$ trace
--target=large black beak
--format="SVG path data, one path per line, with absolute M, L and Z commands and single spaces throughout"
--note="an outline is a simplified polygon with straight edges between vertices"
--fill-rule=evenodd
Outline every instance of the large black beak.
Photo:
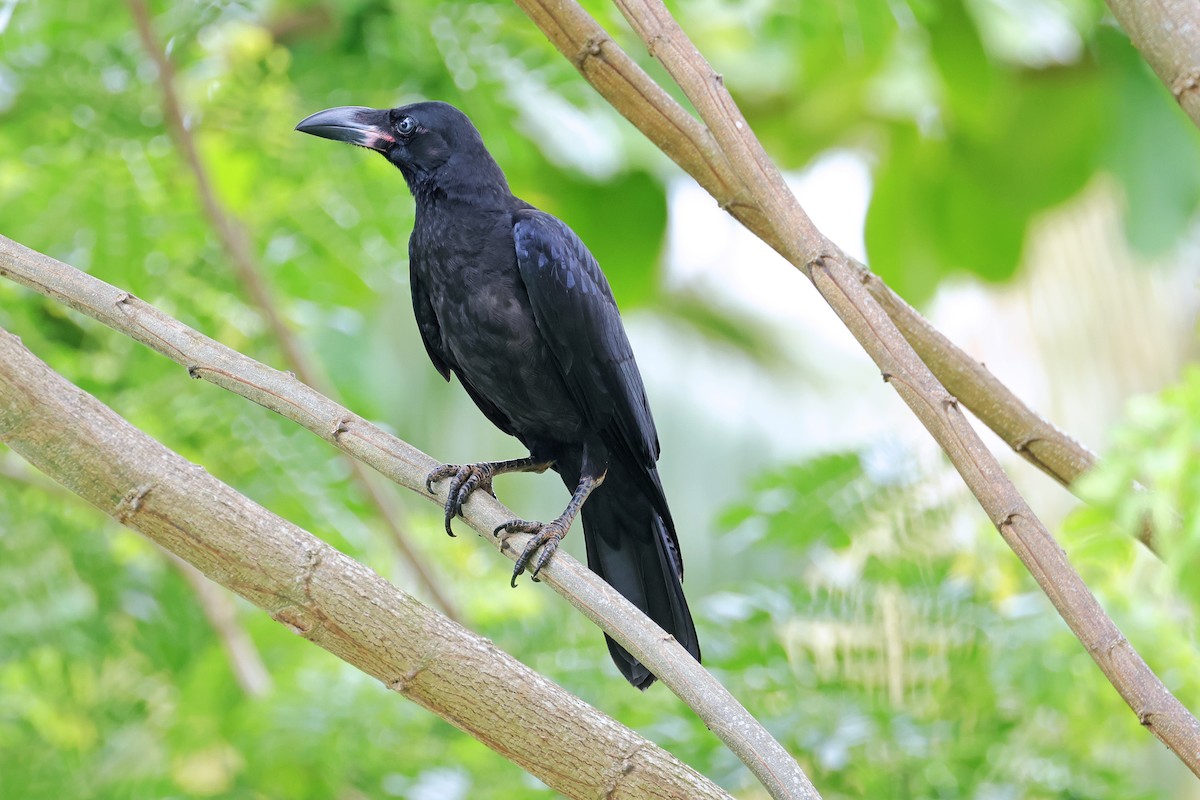
M 328 109 L 312 114 L 296 125 L 296 130 L 324 138 L 346 142 L 382 152 L 396 142 L 391 130 L 388 110 L 351 106 Z

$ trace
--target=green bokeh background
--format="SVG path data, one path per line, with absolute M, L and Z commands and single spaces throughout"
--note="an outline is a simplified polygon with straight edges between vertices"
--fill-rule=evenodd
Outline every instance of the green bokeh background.
M 666 288 L 663 264 L 673 166 L 597 96 L 514 6 L 494 1 L 184 2 L 152 4 L 155 29 L 174 61 L 188 122 L 223 203 L 241 219 L 285 317 L 351 408 L 448 462 L 521 454 L 428 366 L 410 316 L 405 258 L 413 207 L 400 178 L 376 157 L 293 134 L 294 122 L 319 108 L 442 98 L 469 112 L 519 195 L 570 222 L 604 265 L 627 319 L 662 321 L 677 335 L 779 375 L 796 368 L 766 333 L 718 303 Z M 676 500 L 689 566 L 688 588 L 710 669 L 796 754 L 826 798 L 1196 798 L 1193 779 L 1139 726 L 960 487 L 945 488 L 945 465 L 897 455 L 885 470 L 857 450 L 751 469 L 715 460 L 701 466 L 729 487 L 720 509 Z M 1124 234 L 1138 253 L 1169 255 L 1194 228 L 1200 193 L 1200 136 L 1095 0 L 748 3 L 701 0 L 671 7 L 724 78 L 774 158 L 797 171 L 831 148 L 848 148 L 869 162 L 873 183 L 865 237 L 870 266 L 918 306 L 949 280 L 1011 281 L 1018 272 L 1031 221 L 1106 175 L 1125 197 Z M 18 798 L 522 798 L 549 793 L 513 765 L 242 604 L 238 616 L 268 668 L 274 688 L 254 699 L 243 693 L 191 587 L 157 549 L 0 453 L 0 796 Z M 191 175 L 164 128 L 158 82 L 123 3 L 75 1 L 0 3 L 0 232 L 128 290 L 225 344 L 275 366 L 282 360 L 202 213 Z M 411 576 L 333 451 L 293 425 L 203 382 L 132 341 L 9 283 L 0 282 L 0 323 L 52 366 L 145 431 L 251 497 L 415 592 Z M 1090 585 L 1187 706 L 1200 708 L 1195 626 L 1200 384 L 1193 370 L 1159 396 L 1142 398 L 1114 437 L 1108 466 L 1085 487 L 1095 504 L 1074 514 L 1060 532 Z M 553 594 L 530 584 L 508 590 L 505 563 L 472 537 L 446 540 L 433 506 L 397 492 L 414 538 L 473 629 L 745 798 L 763 797 L 739 763 L 661 686 L 641 697 L 618 679 L 597 633 Z M 1185 519 L 1161 569 L 1126 535 L 1149 501 L 1162 523 Z M 551 515 L 565 500 L 552 478 L 511 477 L 497 487 L 521 511 Z M 586 3 L 655 77 L 663 75 L 610 6 Z M 1040 46 L 1021 15 L 1035 13 L 1063 35 Z M 690 497 L 683 468 L 665 476 L 671 497 Z M 1161 490 L 1151 501 L 1123 491 L 1133 477 Z

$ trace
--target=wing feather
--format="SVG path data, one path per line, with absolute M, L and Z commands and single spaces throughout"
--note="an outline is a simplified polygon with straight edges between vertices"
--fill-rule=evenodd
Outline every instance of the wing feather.
M 546 340 L 576 404 L 610 447 L 644 470 L 653 468 L 659 455 L 659 444 L 643 384 L 610 287 L 596 260 L 573 231 L 565 223 L 537 209 L 523 209 L 515 213 L 514 238 L 518 266 L 529 297 L 538 330 Z

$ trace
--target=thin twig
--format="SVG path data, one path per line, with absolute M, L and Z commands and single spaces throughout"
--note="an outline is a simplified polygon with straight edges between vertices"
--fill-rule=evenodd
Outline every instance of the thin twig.
M 154 35 L 149 13 L 144 0 L 126 0 L 144 49 L 155 65 L 163 99 L 163 109 L 168 128 L 194 179 L 204 212 L 237 276 L 253 304 L 263 316 L 288 366 L 305 383 L 332 397 L 338 397 L 335 390 L 306 352 L 288 326 L 253 254 L 244 225 L 220 203 L 191 131 L 187 126 L 175 86 L 174 67 Z M 461 615 L 455 603 L 444 591 L 432 568 L 410 539 L 397 504 L 382 492 L 362 464 L 346 457 L 352 478 L 385 525 L 394 544 L 412 568 L 424 591 L 435 605 L 453 619 L 460 621 Z
M 734 175 L 730 161 L 711 133 L 641 69 L 578 3 L 543 0 L 514 0 L 528 16 L 606 100 L 714 197 L 720 206 L 786 258 L 785 240 L 775 232 L 761 208 L 750 198 L 742 181 Z M 1097 461 L 1093 452 L 1033 411 L 975 359 L 954 345 L 864 266 L 852 261 L 868 288 L 943 385 L 1022 457 L 1068 488 Z M 1137 537 L 1153 550 L 1152 532 L 1147 521 Z
M 1107 4 L 1118 22 L 1172 95 L 1196 125 L 1200 128 L 1200 4 L 1193 0 L 1107 0 Z
M 303 530 L 258 505 L 140 431 L 90 395 L 69 383 L 25 349 L 16 337 L 0 329 L 0 438 L 33 464 L 113 518 L 179 555 L 215 580 L 267 611 L 273 619 L 460 728 L 569 798 L 657 798 L 730 800 L 724 791 L 670 754 L 529 669 L 490 643 L 394 587 L 377 574 Z
M 445 502 L 443 485 L 432 495 L 423 487 L 426 474 L 439 464 L 425 454 L 351 412 L 290 375 L 271 368 L 215 342 L 128 293 L 0 235 L 0 275 L 64 304 L 142 343 L 186 367 L 192 378 L 203 378 L 285 416 L 404 487 L 441 506 Z M 673 639 L 596 575 L 564 551 L 558 551 L 538 576 L 643 663 L 705 722 L 777 798 L 817 798 L 816 791 L 787 751 L 699 664 Z M 529 537 L 524 533 L 495 538 L 491 531 L 516 515 L 486 493 L 476 492 L 463 507 L 463 520 L 514 561 Z
M 985 447 L 959 407 L 959 401 L 940 384 L 864 285 L 856 266 L 812 224 L 729 94 L 719 74 L 708 64 L 660 0 L 615 0 L 625 17 L 685 93 L 745 183 L 753 202 L 765 212 L 790 262 L 805 273 L 879 367 L 883 375 L 938 442 L 994 524 L 1138 719 L 1200 777 L 1200 723 L 1172 694 L 1120 632 L 1066 558 L 1065 553 L 1024 500 L 993 455 Z

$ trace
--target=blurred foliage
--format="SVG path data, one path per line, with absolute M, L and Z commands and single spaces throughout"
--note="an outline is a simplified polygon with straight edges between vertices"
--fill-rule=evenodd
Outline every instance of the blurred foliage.
M 1200 555 L 1200 368 L 1192 366 L 1178 383 L 1156 396 L 1140 396 L 1131 401 L 1126 421 L 1114 432 L 1112 446 L 1101 464 L 1081 481 L 1080 490 L 1091 504 L 1076 510 L 1068 522 L 1070 529 L 1098 537 L 1137 535 L 1147 521 L 1155 532 L 1155 541 L 1171 571 L 1175 587 L 1189 598 L 1192 609 L 1200 607 L 1200 588 L 1195 579 L 1195 566 Z M 1190 640 L 1194 643 L 1198 631 L 1194 617 L 1189 619 Z M 1153 487 L 1153 491 L 1130 491 L 1129 487 L 1135 483 L 1142 487 Z
M 410 318 L 405 262 L 412 207 L 401 180 L 374 155 L 293 134 L 295 121 L 331 104 L 389 105 L 431 96 L 467 109 L 520 195 L 569 221 L 598 255 L 627 314 L 663 314 L 773 370 L 789 368 L 775 336 L 690 293 L 665 296 L 659 276 L 672 166 L 597 96 L 512 5 L 491 0 L 463 4 L 433 0 L 188 0 L 153 4 L 156 31 L 175 62 L 190 126 L 223 202 L 242 219 L 287 318 L 353 409 L 446 460 L 522 455 L 429 367 Z M 710 667 L 800 756 L 827 797 L 1162 797 L 1179 771 L 1116 698 L 1020 569 L 939 470 L 880 471 L 867 455 L 843 454 L 763 475 L 723 520 L 719 537 L 693 508 L 677 508 L 689 561 L 689 589 Z M 1099 172 L 1112 173 L 1126 190 L 1129 238 L 1148 252 L 1173 247 L 1200 198 L 1199 137 L 1094 0 L 783 3 L 698 0 L 675 9 L 783 166 L 798 170 L 829 147 L 851 148 L 872 162 L 876 181 L 866 234 L 871 264 L 914 303 L 955 271 L 1001 280 L 1013 274 L 1031 216 L 1075 194 Z M 263 699 L 240 694 L 223 650 L 188 585 L 152 546 L 31 476 L 10 453 L 0 460 L 0 794 L 4 797 L 520 798 L 546 791 L 498 756 L 245 607 L 240 614 L 276 685 Z M 129 290 L 231 347 L 281 367 L 260 314 L 248 304 L 202 212 L 191 176 L 164 128 L 157 80 L 122 3 L 81 0 L 69 3 L 0 3 L 0 199 L 4 234 Z M 381 536 L 381 525 L 324 443 L 57 304 L 0 281 L 0 323 L 59 371 L 155 437 L 257 500 L 407 587 L 412 581 Z M 475 630 L 746 797 L 757 797 L 742 768 L 667 691 L 637 695 L 617 678 L 597 633 L 544 590 L 508 591 L 504 570 L 486 546 L 445 538 L 431 505 L 408 503 L 412 530 Z M 1073 546 L 1104 553 L 1112 571 L 1090 574 L 1130 635 L 1165 643 L 1155 660 L 1175 687 L 1195 691 L 1195 648 L 1158 609 L 1178 602 L 1171 590 L 1133 584 L 1158 579 L 1152 564 L 1130 572 L 1131 546 L 1105 519 L 1082 518 Z M 1154 425 L 1131 429 L 1115 474 L 1094 479 L 1118 521 L 1132 518 L 1121 490 L 1129 476 L 1177 476 L 1174 509 L 1193 509 L 1195 378 L 1154 405 Z M 557 512 L 564 498 L 552 479 L 510 478 L 499 487 L 509 504 Z M 662 75 L 608 4 L 587 3 L 654 75 Z M 1189 561 L 1194 536 L 1178 543 L 1179 566 Z M 1158 443 L 1177 449 L 1148 463 Z M 1195 592 L 1178 566 L 1180 593 Z M 667 475 L 669 494 L 688 477 Z
M 996 535 L 983 535 L 976 501 L 939 467 L 929 474 L 917 465 L 881 471 L 862 455 L 836 454 L 760 476 L 748 500 L 724 514 L 725 533 L 717 547 L 755 553 L 756 577 L 710 595 L 704 612 L 731 635 L 713 635 L 721 677 L 760 714 L 793 752 L 809 753 L 808 771 L 824 797 L 1145 798 L 1170 796 L 1193 780 L 1163 751 L 1137 745 L 1140 725 L 1055 613 L 1030 576 Z M 1090 581 L 1130 639 L 1173 643 L 1154 652 L 1153 665 L 1182 696 L 1196 696 L 1199 660 L 1193 642 L 1177 633 L 1178 615 L 1162 614 L 1162 606 L 1179 606 L 1179 595 L 1161 588 L 1163 569 L 1155 562 L 1130 571 L 1132 538 L 1110 533 L 1103 552 L 1091 539 L 1070 535 L 1067 546 L 1081 548 Z M 1163 766 L 1158 775 L 1147 769 L 1149 762 Z
M 1121 181 L 1128 201 L 1126 225 L 1130 240 L 1144 252 L 1161 253 L 1184 234 L 1200 203 L 1200 135 L 1134 49 L 1092 0 L 944 1 L 896 4 L 847 1 L 834 3 L 750 4 L 752 23 L 731 37 L 727 27 L 742 24 L 742 5 L 714 2 L 699 4 L 725 11 L 696 17 L 695 34 L 702 51 L 729 71 L 726 79 L 771 153 L 785 165 L 798 167 L 833 145 L 861 149 L 875 164 L 875 187 L 868 215 L 866 241 L 870 266 L 912 303 L 924 302 L 943 278 L 964 271 L 996 282 L 1011 277 L 1018 266 L 1030 218 L 1078 193 L 1097 172 L 1111 173 Z

